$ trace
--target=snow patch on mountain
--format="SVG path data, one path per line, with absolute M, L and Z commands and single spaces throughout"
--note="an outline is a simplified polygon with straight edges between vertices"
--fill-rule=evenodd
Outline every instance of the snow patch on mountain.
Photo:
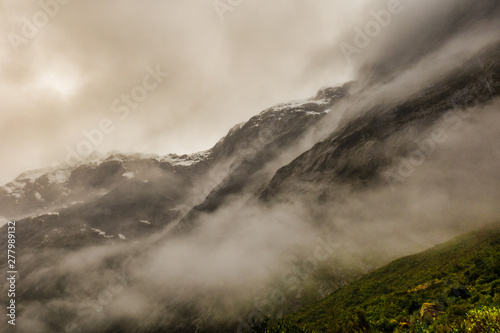
M 166 162 L 174 166 L 192 166 L 204 161 L 208 159 L 211 153 L 211 149 L 206 151 L 198 152 L 197 153 L 181 155 L 175 154 L 160 155 L 156 154 L 148 154 L 144 153 L 126 154 L 118 153 L 114 152 L 105 157 L 100 159 L 94 160 L 90 163 L 98 165 L 106 161 L 117 161 L 125 165 L 130 161 L 139 160 L 149 160 L 153 159 L 159 162 Z M 123 174 L 124 177 L 130 178 L 134 176 L 134 172 L 129 171 Z
M 69 168 L 62 168 L 64 169 L 59 169 L 53 170 L 47 173 L 48 178 L 50 183 L 57 184 L 63 184 L 67 182 L 69 178 L 71 173 L 71 169 Z
M 304 105 L 311 102 L 309 99 L 303 99 L 301 100 L 296 100 L 284 103 L 281 103 L 274 106 L 264 111 L 265 112 L 271 111 L 278 112 L 290 109 L 294 109 L 299 108 Z
M 204 161 L 208 159 L 212 151 L 208 150 L 192 154 L 186 155 L 182 155 L 180 156 L 176 154 L 171 154 L 159 157 L 156 159 L 160 162 L 166 162 L 174 166 L 192 166 Z
M 122 174 L 122 176 L 128 179 L 130 179 L 134 177 L 135 175 L 135 173 L 133 172 L 126 172 Z
M 39 213 L 38 217 L 45 216 L 59 216 L 59 212 L 48 212 L 40 214 Z
M 48 169 L 36 169 L 38 170 L 33 170 L 25 172 L 20 175 L 15 179 L 17 182 L 30 183 L 34 182 L 37 179 L 43 175 L 48 172 Z
M 90 230 L 95 233 L 96 233 L 100 236 L 102 236 L 106 238 L 112 238 L 115 236 L 111 235 L 106 235 L 106 232 L 103 231 L 99 229 L 95 228 L 91 228 Z
M 23 190 L 25 187 L 27 183 L 23 182 L 19 182 L 15 180 L 1 187 L 0 188 L 6 191 L 7 193 L 12 195 L 17 198 L 20 198 Z
M 315 105 L 318 107 L 323 107 L 330 103 L 329 99 L 324 98 L 320 99 L 306 99 L 296 100 L 284 103 L 281 103 L 274 106 L 265 110 L 261 114 L 270 112 L 274 112 L 293 111 L 298 111 L 309 110 L 311 106 Z
M 68 180 L 72 170 L 69 166 L 58 167 L 51 167 L 33 170 L 22 173 L 12 181 L 0 187 L 2 189 L 9 195 L 17 199 L 19 199 L 23 197 L 25 193 L 25 189 L 27 185 L 36 183 L 41 177 L 47 177 L 49 186 L 57 186 L 62 187 Z M 43 201 L 40 191 L 36 191 L 34 194 L 38 201 Z M 66 195 L 69 193 L 63 188 L 61 188 L 61 194 Z

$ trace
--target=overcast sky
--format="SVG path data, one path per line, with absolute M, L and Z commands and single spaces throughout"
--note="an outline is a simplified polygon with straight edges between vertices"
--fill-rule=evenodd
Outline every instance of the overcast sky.
M 114 150 L 126 152 L 171 153 L 190 153 L 210 148 L 234 125 L 247 119 L 273 104 L 311 96 L 322 86 L 339 84 L 351 78 L 353 71 L 346 60 L 338 61 L 333 71 L 330 59 L 323 59 L 311 70 L 311 63 L 327 46 L 338 45 L 340 30 L 357 25 L 363 1 L 287 1 L 245 0 L 223 13 L 224 7 L 215 8 L 213 1 L 147 0 L 73 0 L 56 8 L 53 0 L 44 0 L 48 5 L 44 11 L 39 1 L 0 0 L 0 28 L 3 36 L 0 40 L 0 160 L 0 183 L 8 182 L 23 171 L 48 165 L 55 161 L 64 163 L 68 146 L 76 150 L 80 142 L 86 139 L 82 131 L 96 129 L 105 118 L 114 122 L 100 144 L 92 148 L 105 153 Z M 135 86 L 142 86 L 145 78 L 148 86 L 147 96 L 136 104 L 132 99 L 127 116 L 122 94 L 130 94 Z M 168 77 L 159 77 L 159 84 L 149 77 L 147 68 L 169 73 Z M 144 91 L 137 87 L 135 93 L 139 98 Z

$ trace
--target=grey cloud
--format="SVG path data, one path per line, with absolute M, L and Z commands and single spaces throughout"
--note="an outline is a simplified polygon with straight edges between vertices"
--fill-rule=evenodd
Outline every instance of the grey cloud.
M 75 146 L 82 138 L 82 130 L 97 127 L 102 118 L 115 116 L 110 112 L 110 104 L 122 94 L 127 92 L 142 79 L 145 67 L 159 65 L 172 75 L 125 121 L 117 123 L 116 129 L 97 149 L 104 152 L 112 150 L 164 153 L 187 153 L 209 148 L 233 126 L 275 103 L 310 96 L 322 85 L 342 82 L 344 78 L 331 73 L 303 80 L 304 65 L 313 50 L 339 28 L 345 10 L 354 11 L 360 4 L 345 5 L 338 2 L 324 1 L 308 4 L 298 1 L 284 2 L 244 1 L 220 20 L 211 2 L 147 1 L 110 1 L 72 1 L 60 6 L 57 14 L 15 53 L 7 38 L 1 40 L 0 67 L 3 81 L 0 88 L 3 104 L 0 119 L 3 129 L 0 135 L 1 142 L 9 141 L 14 150 L 29 151 L 30 158 L 14 156 L 15 162 L 2 166 L 0 182 L 5 183 L 24 170 L 51 164 L 53 160 L 64 161 L 66 145 Z M 9 32 L 22 35 L 23 17 L 32 20 L 33 15 L 42 10 L 38 1 L 14 2 L 4 0 L 0 2 L 1 13 L 5 19 L 0 26 L 1 33 L 6 37 Z M 0 148 L 0 155 L 13 157 L 7 148 Z M 52 82 L 37 84 L 45 76 L 52 76 Z M 72 85 L 74 91 L 64 96 L 64 90 Z M 35 130 L 25 132 L 21 127 Z

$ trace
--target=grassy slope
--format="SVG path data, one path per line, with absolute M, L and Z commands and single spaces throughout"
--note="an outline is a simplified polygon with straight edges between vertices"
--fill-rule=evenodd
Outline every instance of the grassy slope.
M 491 306 L 500 306 L 500 222 L 476 231 L 466 234 L 421 253 L 399 259 L 365 276 L 351 284 L 336 291 L 332 295 L 318 303 L 307 307 L 287 317 L 288 326 L 296 326 L 322 332 L 330 332 L 369 331 L 363 328 L 369 325 L 372 332 L 417 331 L 421 331 L 422 326 L 429 328 L 431 332 L 450 331 L 450 326 L 464 319 L 468 310 L 484 305 Z M 436 303 L 444 313 L 435 321 L 425 322 L 420 320 L 419 312 L 423 303 Z M 295 332 L 295 330 L 279 329 L 275 326 L 270 332 Z M 402 331 L 399 323 L 408 323 L 411 327 Z

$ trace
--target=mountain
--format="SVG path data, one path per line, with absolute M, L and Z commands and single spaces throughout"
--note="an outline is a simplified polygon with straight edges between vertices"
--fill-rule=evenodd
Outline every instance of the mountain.
M 237 125 L 210 150 L 190 155 L 168 155 L 111 153 L 105 156 L 94 154 L 81 163 L 57 166 L 23 173 L 14 180 L 0 188 L 0 211 L 5 220 L 17 220 L 16 233 L 23 236 L 17 239 L 18 254 L 24 264 L 18 271 L 23 280 L 59 263 L 66 251 L 74 252 L 93 246 L 121 246 L 128 243 L 132 247 L 144 237 L 162 235 L 170 224 L 175 225 L 184 215 L 189 216 L 194 207 L 211 207 L 213 211 L 223 200 L 219 194 L 224 190 L 224 197 L 247 188 L 252 191 L 266 184 L 280 165 L 270 167 L 270 171 L 260 172 L 288 149 L 293 157 L 299 142 L 330 112 L 333 105 L 347 93 L 348 84 L 342 87 L 321 89 L 314 98 L 280 104 L 265 110 L 245 123 Z M 46 298 L 66 280 L 65 276 L 50 272 L 35 285 L 29 286 L 19 292 L 19 298 L 27 302 Z M 120 265 L 123 260 L 119 257 L 113 257 L 114 266 Z M 218 201 L 207 204 L 215 194 Z
M 197 154 L 180 156 L 174 155 L 161 156 L 142 154 L 128 155 L 112 153 L 107 156 L 100 156 L 96 153 L 91 155 L 84 162 L 73 165 L 64 165 L 23 173 L 11 182 L 0 187 L 0 205 L 3 215 L 8 218 L 18 218 L 23 215 L 27 215 L 61 209 L 84 202 L 93 200 L 97 197 L 105 195 L 118 186 L 130 180 L 140 179 L 144 181 L 149 177 L 154 177 L 154 173 L 182 173 L 205 161 L 208 153 L 204 152 Z
M 411 332 L 425 329 L 434 332 L 462 332 L 460 325 L 466 318 L 468 312 L 475 309 L 500 306 L 500 223 L 495 223 L 429 249 L 421 253 L 401 258 L 362 277 L 358 280 L 338 290 L 320 302 L 306 307 L 284 319 L 289 327 L 303 327 L 305 332 L 309 330 L 321 332 Z M 434 304 L 438 310 L 438 319 L 422 317 L 421 310 L 425 304 Z M 485 327 L 481 331 L 496 332 L 493 326 L 489 330 Z M 290 329 L 279 332 L 300 332 Z M 500 325 L 497 316 L 496 325 Z
M 359 300 L 377 289 L 372 283 L 359 294 L 355 289 L 343 288 L 358 277 L 398 257 L 454 235 L 473 222 L 481 224 L 492 216 L 498 217 L 497 169 L 484 181 L 482 171 L 496 166 L 497 151 L 467 139 L 476 136 L 493 140 L 487 125 L 495 112 L 483 110 L 497 107 L 500 88 L 500 42 L 496 42 L 472 54 L 459 52 L 432 65 L 440 69 L 425 72 L 427 64 L 410 66 L 383 79 L 348 82 L 339 87 L 324 87 L 313 98 L 276 105 L 232 128 L 211 150 L 189 155 L 119 154 L 92 156 L 80 163 L 27 172 L 0 188 L 0 215 L 7 219 L 15 219 L 19 264 L 19 321 L 23 331 L 144 332 L 227 332 L 257 324 L 254 317 L 289 313 L 341 288 L 335 295 L 341 295 L 346 306 L 364 306 Z M 383 280 L 384 292 L 399 294 L 430 281 L 452 279 L 447 266 L 435 277 L 411 268 L 416 261 L 411 256 L 365 278 Z M 442 124 L 458 129 L 447 143 L 455 158 L 447 160 L 447 168 L 439 168 L 438 187 L 447 193 L 431 192 L 428 187 L 410 187 L 411 171 L 428 160 L 446 159 L 446 152 L 437 152 L 436 146 L 446 142 Z M 394 308 L 388 303 L 384 314 L 364 311 L 377 328 L 394 325 L 391 320 L 410 320 L 416 306 L 427 299 L 417 297 L 409 309 L 404 302 Z M 311 321 L 292 315 L 291 321 L 321 329 L 330 321 L 322 305 L 304 311 Z M 459 186 L 466 193 L 477 184 L 484 195 L 469 201 L 457 200 Z M 414 274 L 397 280 L 402 289 L 391 289 L 392 270 Z M 483 255 L 475 243 L 467 243 L 464 259 Z M 454 262 L 449 251 L 431 260 L 432 269 L 437 271 L 436 260 Z M 463 147 L 478 153 L 471 168 L 467 156 L 460 156 Z M 455 261 L 465 270 L 457 270 L 462 285 L 471 263 Z M 450 172 L 460 180 L 450 185 L 443 181 Z M 470 134 L 475 122 L 481 124 L 483 132 Z M 464 201 L 470 206 L 470 217 L 461 213 Z M 483 269 L 470 283 L 489 276 Z M 478 288 L 476 303 L 484 301 Z M 434 168 L 426 177 L 433 183 Z M 0 234 L 7 235 L 6 226 L 0 227 Z
M 252 118 L 234 134 L 230 132 L 231 145 L 225 142 L 230 140 L 224 140 L 215 146 L 214 150 L 231 151 L 237 149 L 245 152 L 244 158 L 231 164 L 218 185 L 211 190 L 201 203 L 193 207 L 189 212 L 180 222 L 176 231 L 191 229 L 199 214 L 213 212 L 232 197 L 247 192 L 253 193 L 263 188 L 271 180 L 272 176 L 281 165 L 294 158 L 297 151 L 308 149 L 307 143 L 303 146 L 298 145 L 307 137 L 315 138 L 319 133 L 311 132 L 322 118 L 335 111 L 335 105 L 348 94 L 350 83 L 347 83 L 340 87 L 328 87 L 320 90 L 315 97 L 305 101 L 281 104 L 263 111 L 259 115 Z M 247 141 L 251 141 L 242 147 L 236 143 Z M 250 149 L 250 154 L 246 153 Z M 229 146 L 229 149 L 223 146 Z
M 213 197 L 217 189 L 217 202 L 221 201 L 220 194 L 222 190 L 227 195 L 236 188 L 243 189 L 245 185 L 264 184 L 271 176 L 254 175 L 281 152 L 298 140 L 323 117 L 329 112 L 330 108 L 345 92 L 346 88 L 324 88 L 315 97 L 308 100 L 279 104 L 262 112 L 245 123 L 236 126 L 210 150 L 190 155 L 179 156 L 174 154 L 163 156 L 143 154 L 128 154 L 112 153 L 106 156 L 91 155 L 86 161 L 73 165 L 66 165 L 27 172 L 0 188 L 0 215 L 8 219 L 17 219 L 25 217 L 39 228 L 44 224 L 39 222 L 51 220 L 50 225 L 37 231 L 38 239 L 30 239 L 29 247 L 52 241 L 51 229 L 57 227 L 60 234 L 65 237 L 82 233 L 101 236 L 103 240 L 114 241 L 120 234 L 130 238 L 157 231 L 171 222 L 182 217 L 198 204 L 207 207 L 214 207 L 215 203 L 208 204 L 203 201 Z M 29 224 L 20 223 L 23 232 L 30 233 L 22 227 Z M 256 178 L 248 182 L 250 176 Z
M 351 189 L 361 189 L 374 185 L 393 185 L 405 180 L 393 171 L 399 158 L 409 158 L 411 154 L 426 148 L 421 146 L 432 134 L 428 131 L 435 124 L 444 119 L 453 124 L 456 120 L 453 115 L 461 110 L 489 103 L 500 94 L 500 67 L 497 60 L 500 56 L 500 44 L 496 43 L 489 46 L 457 68 L 420 89 L 413 95 L 390 104 L 382 103 L 368 106 L 360 110 L 352 110 L 355 115 L 351 116 L 339 106 L 340 102 L 354 104 L 364 98 L 364 89 L 356 93 L 356 83 L 349 83 L 341 87 L 325 89 L 319 92 L 317 98 L 327 96 L 337 102 L 332 109 L 333 113 L 342 111 L 347 114 L 337 128 L 331 129 L 328 136 L 292 160 L 273 171 L 272 178 L 263 177 L 256 179 L 252 178 L 256 171 L 264 169 L 264 161 L 268 162 L 274 158 L 273 149 L 266 149 L 251 160 L 244 162 L 237 168 L 230 171 L 223 183 L 212 191 L 201 205 L 196 206 L 180 223 L 180 228 L 193 223 L 201 212 L 213 212 L 230 195 L 235 195 L 250 190 L 241 184 L 252 184 L 254 194 L 265 202 L 273 199 L 284 200 L 289 193 L 305 193 L 313 183 L 316 189 L 323 189 L 316 195 L 325 202 L 328 196 L 335 196 L 343 192 L 342 188 Z M 289 141 L 289 137 L 283 137 L 271 144 L 282 149 L 283 139 Z
M 266 202 L 276 197 L 285 198 L 287 193 L 303 191 L 312 184 L 323 190 L 317 195 L 322 198 L 342 192 L 341 188 L 361 188 L 371 185 L 396 184 L 402 180 L 394 170 L 398 158 L 407 158 L 420 147 L 416 139 L 423 141 L 429 134 L 427 130 L 445 117 L 453 121 L 452 112 L 487 103 L 499 95 L 500 87 L 500 67 L 497 60 L 500 56 L 500 45 L 496 43 L 486 48 L 459 67 L 423 87 L 407 98 L 389 104 L 379 103 L 357 110 L 344 110 L 343 102 L 354 104 L 364 98 L 365 87 L 359 92 L 355 83 L 321 89 L 312 99 L 280 104 L 265 110 L 245 123 L 236 126 L 210 150 L 190 155 L 119 154 L 113 153 L 106 156 L 91 156 L 82 163 L 25 172 L 11 182 L 0 187 L 0 215 L 8 219 L 31 218 L 62 215 L 61 219 L 79 220 L 73 227 L 79 230 L 83 224 L 115 235 L 120 229 L 132 237 L 149 228 L 164 227 L 173 221 L 182 219 L 176 229 L 189 229 L 199 214 L 212 212 L 235 196 L 250 192 Z M 332 113 L 339 113 L 343 120 L 331 129 L 319 128 L 324 117 L 332 117 Z M 120 228 L 111 221 L 120 220 Z
M 500 57 L 500 44 L 490 46 L 475 57 L 436 82 L 430 84 L 407 99 L 390 105 L 378 104 L 368 107 L 359 116 L 344 122 L 343 126 L 331 134 L 327 140 L 317 143 L 313 148 L 302 154 L 290 163 L 278 170 L 273 178 L 261 194 L 261 198 L 268 199 L 287 191 L 298 191 L 302 181 L 310 187 L 310 183 L 321 184 L 325 182 L 336 186 L 328 186 L 325 192 L 336 191 L 343 185 L 360 188 L 373 184 L 384 184 L 397 181 L 393 176 L 387 176 L 395 160 L 399 158 L 407 158 L 416 151 L 421 150 L 417 140 L 422 142 L 429 135 L 428 128 L 445 117 L 451 118 L 451 112 L 487 103 L 500 94 L 500 66 L 497 61 Z M 390 140 L 396 137 L 400 140 Z

